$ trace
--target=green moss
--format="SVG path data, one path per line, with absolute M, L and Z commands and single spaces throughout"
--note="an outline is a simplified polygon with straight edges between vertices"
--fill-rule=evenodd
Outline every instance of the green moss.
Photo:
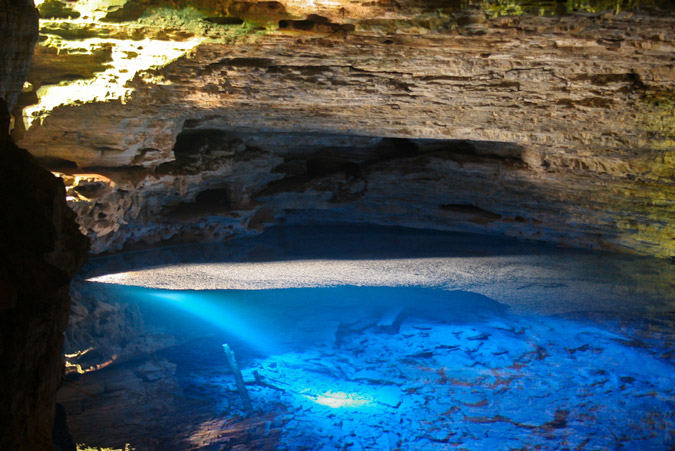
M 673 10 L 673 3 L 669 0 L 568 0 L 564 3 L 553 0 L 484 0 L 481 6 L 491 17 L 526 15 L 547 16 L 560 15 L 573 12 L 583 12 L 596 13 L 610 11 L 617 13 L 623 11 L 634 11 L 646 7 Z
M 109 22 L 132 22 L 141 19 L 145 19 L 165 17 L 182 17 L 188 20 L 192 19 L 196 14 L 200 19 L 210 15 L 220 15 L 227 11 L 231 2 L 230 0 L 221 0 L 217 1 L 209 0 L 196 0 L 186 1 L 164 0 L 155 0 L 151 1 L 143 0 L 128 0 L 123 6 L 116 10 L 108 13 L 102 20 Z
M 594 12 L 613 11 L 617 13 L 623 11 L 632 11 L 640 8 L 641 7 L 666 7 L 668 2 L 656 0 L 567 0 L 567 8 L 569 12 L 579 11 L 584 12 Z
M 161 25 L 163 26 L 168 24 L 183 28 L 201 28 L 203 20 L 207 15 L 203 12 L 191 7 L 178 9 L 167 7 L 155 7 L 144 12 L 138 23 L 150 25 Z
M 177 29 L 195 36 L 205 37 L 210 42 L 234 42 L 244 38 L 264 34 L 266 30 L 246 19 L 240 24 L 220 24 L 208 19 L 209 15 L 201 10 L 193 8 L 174 9 L 167 7 L 157 7 L 146 11 L 136 23 L 149 27 L 159 27 L 165 29 Z
M 125 20 L 125 26 L 121 27 L 108 20 L 97 23 L 73 21 L 43 21 L 41 25 L 42 41 L 55 36 L 68 41 L 73 41 L 91 38 L 137 40 L 148 39 L 182 41 L 196 37 L 204 38 L 210 42 L 231 42 L 238 41 L 244 38 L 253 38 L 266 33 L 266 29 L 249 20 L 237 21 L 233 23 L 220 23 L 225 21 L 214 20 L 214 17 L 219 18 L 226 17 L 219 13 L 215 15 L 194 7 L 178 8 L 166 6 L 145 6 L 142 12 L 138 18 L 131 20 L 137 13 L 130 15 L 118 14 L 116 19 Z
M 675 92 L 671 91 L 655 91 L 647 94 L 644 99 L 644 102 L 651 105 L 662 108 L 669 108 L 672 110 L 675 105 Z
M 646 94 L 641 105 L 643 110 L 641 116 L 642 128 L 649 133 L 649 140 L 646 144 L 647 147 L 657 150 L 675 150 L 675 91 L 655 91 Z
M 38 10 L 41 18 L 66 19 L 73 19 L 79 17 L 80 13 L 74 10 L 69 6 L 58 0 L 48 0 L 38 6 Z
M 150 4 L 146 1 L 138 0 L 130 0 L 122 7 L 114 11 L 109 12 L 102 20 L 108 22 L 116 22 L 114 23 L 139 21 L 150 24 L 154 21 L 160 22 L 168 20 L 185 24 L 192 22 L 201 20 L 213 12 L 213 8 L 203 7 L 198 1 L 190 2 L 191 6 L 178 6 L 169 1 L 155 1 Z
M 488 0 L 483 3 L 483 9 L 487 12 L 490 17 L 513 16 L 517 16 L 526 14 L 543 15 L 551 15 L 554 13 L 548 11 L 553 6 L 554 8 L 554 3 L 546 1 L 547 5 L 542 5 L 543 2 L 520 0 Z
M 675 242 L 672 238 L 675 233 L 675 225 L 672 212 L 668 213 L 668 206 L 675 197 L 675 188 L 671 183 L 675 176 L 675 91 L 648 91 L 637 105 L 640 129 L 647 133 L 645 141 L 641 142 L 641 157 L 644 163 L 641 173 L 641 177 L 644 181 L 640 188 L 645 190 L 645 197 L 649 198 L 649 202 L 643 204 L 644 213 L 651 221 L 646 225 L 642 223 L 638 233 L 631 234 L 627 239 L 632 240 L 637 244 L 642 240 L 647 242 L 662 243 L 657 255 L 662 256 L 670 256 L 675 255 Z M 636 228 L 632 224 L 618 224 L 619 229 L 625 229 Z

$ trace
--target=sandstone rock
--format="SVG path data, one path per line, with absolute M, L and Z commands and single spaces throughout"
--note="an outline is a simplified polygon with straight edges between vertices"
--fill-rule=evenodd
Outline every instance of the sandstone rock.
M 321 4 L 311 8 L 289 0 L 281 3 L 255 2 L 214 3 L 207 13 L 196 9 L 162 13 L 147 8 L 148 15 L 118 27 L 114 45 L 120 47 L 136 34 L 178 43 L 185 35 L 202 44 L 183 47 L 184 55 L 165 65 L 141 69 L 114 95 L 83 103 L 66 103 L 50 111 L 43 98 L 31 111 L 39 115 L 19 141 L 47 163 L 57 161 L 78 167 L 70 173 L 95 173 L 115 181 L 84 205 L 73 205 L 97 252 L 164 240 L 216 239 L 251 228 L 262 204 L 270 221 L 308 221 L 327 219 L 506 234 L 569 245 L 669 256 L 673 254 L 675 143 L 672 109 L 675 89 L 674 22 L 672 11 L 604 14 L 546 9 L 547 16 L 511 16 L 507 7 L 473 5 L 469 8 L 413 1 L 401 3 L 351 3 L 340 8 Z M 227 199 L 215 205 L 190 204 L 214 188 L 225 190 Z M 237 16 L 264 23 L 263 31 L 217 19 Z M 83 29 L 103 33 L 100 22 Z M 522 11 L 538 9 L 528 3 Z

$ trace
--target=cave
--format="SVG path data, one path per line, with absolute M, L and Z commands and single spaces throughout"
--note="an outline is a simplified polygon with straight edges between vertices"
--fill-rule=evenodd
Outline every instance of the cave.
M 182 0 L 0 0 L 0 163 L 3 216 L 0 222 L 0 449 L 21 451 L 344 450 L 675 450 L 675 8 L 670 0 L 355 0 Z

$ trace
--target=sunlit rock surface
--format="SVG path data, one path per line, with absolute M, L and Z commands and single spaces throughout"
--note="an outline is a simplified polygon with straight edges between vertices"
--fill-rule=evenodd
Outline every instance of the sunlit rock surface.
M 86 199 L 72 192 L 91 191 L 89 178 L 69 178 L 71 200 L 83 229 L 94 242 L 93 252 L 167 240 L 216 239 L 285 220 L 310 221 L 325 217 L 351 221 L 504 234 L 577 246 L 637 252 L 665 257 L 673 255 L 675 148 L 673 106 L 675 87 L 675 18 L 665 2 L 654 2 L 626 11 L 603 2 L 430 4 L 426 2 L 195 2 L 190 8 L 172 9 L 168 3 L 124 2 L 73 2 L 79 18 L 43 18 L 41 43 L 30 79 L 34 89 L 22 97 L 23 116 L 14 135 L 49 167 L 70 174 L 93 173 L 111 180 Z M 62 76 L 58 85 L 44 73 L 57 74 L 60 59 L 78 69 Z M 92 55 L 86 68 L 81 55 Z

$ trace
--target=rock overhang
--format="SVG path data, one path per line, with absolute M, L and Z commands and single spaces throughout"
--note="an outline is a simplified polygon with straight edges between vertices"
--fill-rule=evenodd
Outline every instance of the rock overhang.
M 71 40 L 92 31 L 143 47 L 144 38 L 183 45 L 184 54 L 141 69 L 123 83 L 124 96 L 59 106 L 22 136 L 22 144 L 48 163 L 67 163 L 70 172 L 114 173 L 125 180 L 123 194 L 138 200 L 112 225 L 116 238 L 90 230 L 101 251 L 153 230 L 153 213 L 182 211 L 183 225 L 171 224 L 161 239 L 179 234 L 185 222 L 220 218 L 220 226 L 249 229 L 248 222 L 256 215 L 274 223 L 290 211 L 307 210 L 343 219 L 446 228 L 468 230 L 493 231 L 568 244 L 634 251 L 664 256 L 672 254 L 674 150 L 672 104 L 674 84 L 672 13 L 638 5 L 638 10 L 593 12 L 590 5 L 535 3 L 440 5 L 423 2 L 360 4 L 277 2 L 227 2 L 175 11 L 160 3 L 128 2 L 104 10 L 119 18 L 48 20 L 42 30 Z M 369 147 L 363 142 L 400 139 L 418 148 L 423 141 L 466 144 L 494 157 L 466 159 L 466 152 L 455 145 L 451 158 L 406 159 L 407 176 L 389 160 L 367 174 L 375 178 L 388 171 L 407 183 L 375 196 L 377 182 L 363 177 L 362 161 L 347 170 L 338 162 Z M 200 192 L 202 201 L 219 191 L 225 198 L 211 216 L 202 204 L 202 216 L 183 216 Z M 305 176 L 310 166 L 317 166 L 317 153 L 332 155 L 318 166 L 338 165 L 338 171 L 325 170 L 309 182 L 284 184 L 290 176 Z M 421 197 L 433 200 L 433 213 L 422 214 L 413 203 Z M 303 147 L 303 141 L 317 147 L 313 153 Z M 510 217 L 514 226 L 495 225 Z M 328 143 L 340 136 L 346 146 Z M 134 232 L 120 232 L 132 225 Z

